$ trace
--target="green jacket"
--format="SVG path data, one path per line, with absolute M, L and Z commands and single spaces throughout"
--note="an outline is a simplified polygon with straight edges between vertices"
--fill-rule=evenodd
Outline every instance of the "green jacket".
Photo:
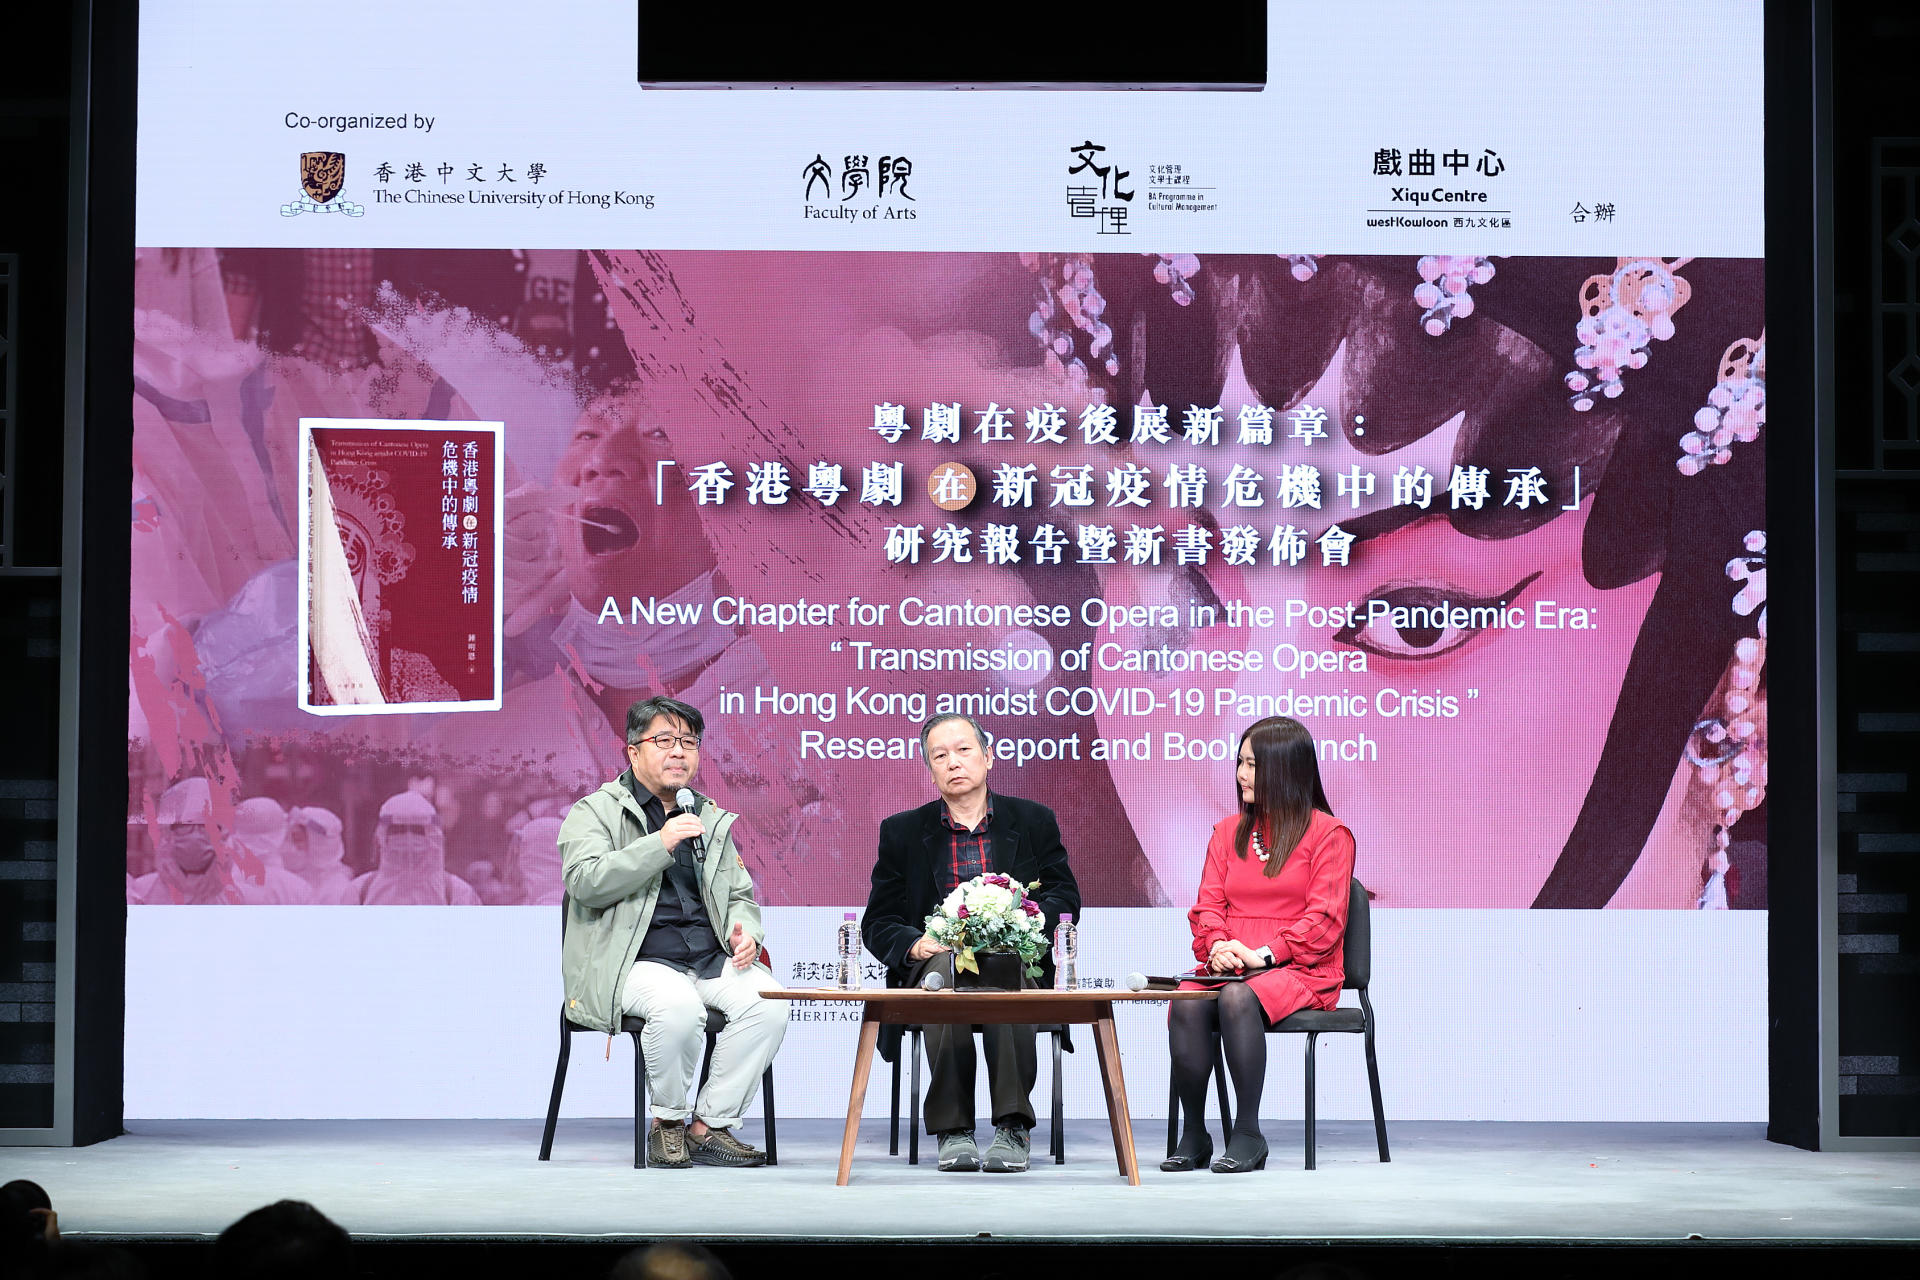
M 575 803 L 558 833 L 567 897 L 562 963 L 567 1016 L 576 1024 L 611 1033 L 620 1027 L 620 990 L 648 929 L 671 854 L 650 825 L 622 775 Z M 724 949 L 736 922 L 759 944 L 765 936 L 749 873 L 730 837 L 737 816 L 709 802 L 702 807 L 706 855 L 699 869 L 703 902 Z

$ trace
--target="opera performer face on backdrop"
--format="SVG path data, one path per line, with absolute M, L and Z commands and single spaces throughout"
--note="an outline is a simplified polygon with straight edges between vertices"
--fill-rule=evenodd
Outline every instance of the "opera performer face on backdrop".
M 1109 689 L 1143 685 L 1183 713 L 1152 720 L 1154 755 L 1165 757 L 1170 735 L 1185 758 L 1113 762 L 1115 780 L 1163 884 L 1197 884 L 1208 824 L 1229 812 L 1214 780 L 1239 725 L 1268 715 L 1291 715 L 1313 726 L 1328 787 L 1366 834 L 1364 880 L 1383 905 L 1528 906 L 1542 885 L 1584 801 L 1608 731 L 1610 716 L 1654 583 L 1604 593 L 1586 585 L 1579 569 L 1584 510 L 1504 542 L 1479 542 L 1434 519 L 1401 529 L 1363 546 L 1354 565 L 1273 578 L 1214 563 L 1173 593 L 1265 605 L 1282 617 L 1293 600 L 1299 620 L 1259 630 L 1225 625 L 1173 635 L 1129 628 L 1112 638 L 1130 650 L 1175 643 L 1191 650 L 1259 651 L 1264 671 L 1171 674 L 1095 671 L 1095 684 Z M 1396 627 L 1389 618 L 1365 618 L 1370 598 L 1399 603 L 1510 602 L 1528 610 L 1543 600 L 1605 620 L 1597 631 Z M 1109 600 L 1151 596 L 1150 584 L 1122 570 L 1102 579 Z M 1139 737 L 1140 722 L 1102 717 L 1103 735 Z M 1165 801 L 1171 794 L 1215 806 L 1204 821 Z M 1305 706 L 1271 699 L 1287 691 L 1312 700 Z
M 599 400 L 580 415 L 556 469 L 556 483 L 577 492 L 555 520 L 569 591 L 580 605 L 595 614 L 610 596 L 625 610 L 630 596 L 669 595 L 712 566 L 713 559 L 679 469 L 669 466 L 661 480 L 659 464 L 675 460 L 664 430 L 646 424 L 643 400 L 635 394 Z
M 1576 412 L 1557 383 L 1558 360 L 1484 312 L 1476 347 L 1431 347 L 1407 314 L 1365 315 L 1376 294 L 1362 289 L 1344 335 L 1276 327 L 1262 360 L 1284 363 L 1296 390 L 1272 402 L 1325 409 L 1326 435 L 1307 444 L 1280 440 L 1288 418 L 1276 412 L 1278 453 L 1234 439 L 1239 406 L 1266 403 L 1249 380 L 1248 327 L 1221 333 L 1213 386 L 1228 425 L 1206 459 L 1215 479 L 1238 463 L 1270 473 L 1277 458 L 1318 466 L 1326 485 L 1318 506 L 1227 508 L 1216 488 L 1202 509 L 1166 512 L 1168 545 L 1182 524 L 1259 526 L 1263 539 L 1254 566 L 1231 566 L 1216 552 L 1204 565 L 1102 568 L 1100 591 L 1110 603 L 1170 606 L 1154 624 L 1116 627 L 1097 640 L 1092 679 L 1103 690 L 1150 687 L 1162 711 L 1150 721 L 1100 713 L 1101 735 L 1136 739 L 1151 728 L 1151 758 L 1115 760 L 1111 773 L 1157 874 L 1170 887 L 1197 884 L 1208 824 L 1230 812 L 1215 780 L 1240 725 L 1273 714 L 1303 719 L 1319 742 L 1321 768 L 1366 851 L 1358 874 L 1382 905 L 1443 907 L 1612 906 L 1687 908 L 1700 903 L 1725 791 L 1697 784 L 1687 730 L 1740 673 L 1731 665 L 1744 622 L 1723 564 L 1742 550 L 1741 529 L 1764 522 L 1763 491 L 1751 469 L 1724 468 L 1708 483 L 1674 464 L 1666 423 L 1682 424 L 1715 385 L 1713 354 L 1751 325 L 1758 281 L 1721 264 L 1721 313 L 1700 308 L 1691 353 L 1664 386 L 1636 373 L 1625 407 Z M 1571 337 L 1579 315 L 1571 289 L 1515 297 L 1512 323 Z M 1466 627 L 1390 611 L 1443 604 L 1508 608 L 1519 625 Z M 1446 480 L 1461 461 L 1490 465 L 1485 511 L 1455 509 Z M 1507 467 L 1537 466 L 1550 478 L 1547 495 L 1523 515 L 1507 502 Z M 1395 472 L 1418 466 L 1437 478 L 1424 512 L 1392 500 Z M 1268 537 L 1285 523 L 1305 531 L 1305 556 L 1294 566 L 1273 563 Z M 1253 651 L 1260 671 L 1179 667 L 1202 653 Z M 1336 522 L 1356 536 L 1348 564 L 1323 565 L 1319 538 Z M 1693 594 L 1669 602 L 1657 628 L 1651 609 L 1677 564 Z M 1378 475 L 1378 491 L 1361 500 L 1334 487 L 1354 467 Z M 1227 602 L 1271 610 L 1271 626 L 1228 620 Z M 1690 498 L 1703 520 L 1669 526 L 1668 501 L 1685 510 Z M 1141 653 L 1174 653 L 1173 671 L 1127 659 Z M 1189 626 L 1193 605 L 1219 609 L 1215 626 Z M 1310 377 L 1298 349 L 1324 338 Z M 1350 289 L 1380 267 L 1368 259 L 1351 268 Z M 1176 388 L 1149 388 L 1148 399 L 1174 401 Z M 1303 330 L 1325 317 L 1303 306 Z

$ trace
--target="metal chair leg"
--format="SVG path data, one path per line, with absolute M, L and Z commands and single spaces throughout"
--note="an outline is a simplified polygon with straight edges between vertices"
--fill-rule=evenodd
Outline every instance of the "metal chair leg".
M 1062 1068 L 1062 1033 L 1057 1028 L 1052 1035 L 1052 1050 L 1053 1078 L 1050 1146 L 1056 1165 L 1065 1164 L 1063 1075 Z
M 1223 1138 L 1231 1134 L 1234 1122 L 1228 1086 L 1228 1075 L 1224 1059 L 1223 1044 L 1222 1038 L 1216 1034 L 1213 1039 L 1214 1055 L 1214 1071 L 1218 1101 L 1223 1125 Z
M 1167 1158 L 1172 1158 L 1177 1147 L 1180 1106 L 1178 1099 L 1176 1084 L 1170 1071 L 1169 1079 L 1167 1137 Z
M 560 1047 L 538 1158 L 542 1161 L 549 1160 L 555 1133 L 570 1056 L 571 1033 L 563 1013 L 561 1020 Z
M 1305 1169 L 1313 1171 L 1316 1167 L 1316 1092 L 1315 1073 L 1317 1033 L 1308 1031 L 1305 1067 Z
M 910 1086 L 909 1158 L 910 1165 L 918 1165 L 921 1118 L 920 1062 L 922 1033 L 919 1027 L 914 1027 L 908 1036 L 903 1037 L 902 1047 L 911 1051 Z
M 773 1073 L 770 1065 L 763 1074 L 762 1084 L 763 1100 L 763 1115 L 766 1138 L 767 1162 L 768 1167 L 777 1166 L 777 1147 Z
M 1381 1162 L 1390 1162 L 1390 1157 L 1375 1050 L 1373 1032 L 1370 1023 L 1363 1038 L 1378 1151 Z
M 903 1036 L 902 1044 L 896 1047 L 894 1059 L 891 1065 L 891 1095 L 889 1156 L 899 1155 L 901 1077 L 901 1059 L 904 1043 Z
M 641 1039 L 641 1032 L 635 1030 L 632 1034 L 635 1067 L 634 1156 L 634 1167 L 641 1170 L 647 1167 L 646 1147 L 648 1122 L 647 1107 L 647 1081 L 646 1064 Z
M 718 1031 L 709 1027 L 705 1034 L 705 1050 L 702 1060 L 696 1091 L 704 1090 L 710 1076 L 712 1058 L 716 1044 Z

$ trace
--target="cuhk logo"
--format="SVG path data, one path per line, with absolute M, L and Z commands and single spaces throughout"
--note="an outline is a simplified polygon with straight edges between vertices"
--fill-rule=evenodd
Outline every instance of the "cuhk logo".
M 283 216 L 291 217 L 306 213 L 343 213 L 351 218 L 364 215 L 364 207 L 351 201 L 337 198 L 345 183 L 345 154 L 340 152 L 317 151 L 302 153 L 300 157 L 300 178 L 303 196 L 279 207 Z

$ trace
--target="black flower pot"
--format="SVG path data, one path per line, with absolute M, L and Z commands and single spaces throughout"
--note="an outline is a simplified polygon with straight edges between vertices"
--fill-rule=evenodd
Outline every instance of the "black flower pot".
M 1000 990 L 1021 990 L 1024 986 L 1024 963 L 1018 953 L 1006 951 L 976 951 L 973 956 L 979 971 L 975 973 L 955 968 L 955 985 L 957 989 Z

